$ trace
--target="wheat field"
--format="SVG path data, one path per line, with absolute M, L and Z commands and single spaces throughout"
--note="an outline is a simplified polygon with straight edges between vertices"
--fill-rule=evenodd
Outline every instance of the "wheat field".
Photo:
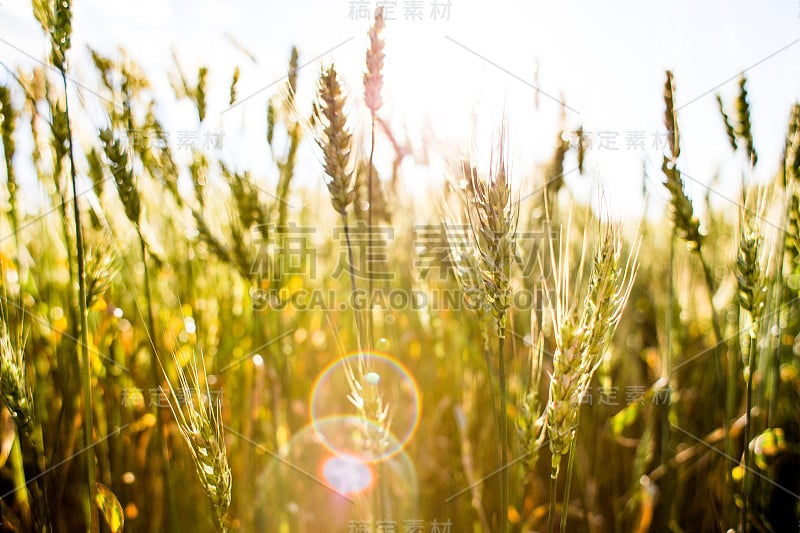
M 45 52 L 33 67 L 0 61 L 0 129 L 2 150 L 0 205 L 0 515 L 3 531 L 206 531 L 281 532 L 787 532 L 800 530 L 800 103 L 784 110 L 778 171 L 765 176 L 749 88 L 758 73 L 743 71 L 729 82 L 736 94 L 716 90 L 715 130 L 728 144 L 727 159 L 741 179 L 726 203 L 699 195 L 682 153 L 695 138 L 682 136 L 681 72 L 664 69 L 656 96 L 661 116 L 655 175 L 642 176 L 641 208 L 627 209 L 597 175 L 593 162 L 598 139 L 570 114 L 570 102 L 561 97 L 559 126 L 547 136 L 548 158 L 522 169 L 514 152 L 528 141 L 515 136 L 515 108 L 502 101 L 482 152 L 447 146 L 444 164 L 428 166 L 440 178 L 421 193 L 409 189 L 415 166 L 428 164 L 427 133 L 409 131 L 388 118 L 391 90 L 383 74 L 394 59 L 387 7 L 371 8 L 361 27 L 360 78 L 347 77 L 329 57 L 311 59 L 299 44 L 288 52 L 282 77 L 259 92 L 266 121 L 247 143 L 269 167 L 266 173 L 227 156 L 209 109 L 232 108 L 254 96 L 241 91 L 246 75 L 235 63 L 221 77 L 208 66 L 187 69 L 175 51 L 158 80 L 137 62 L 135 51 L 72 47 L 72 0 L 31 1 Z M 175 133 L 167 124 L 170 105 L 186 111 L 195 128 Z M 78 53 L 89 58 L 90 70 L 72 67 Z M 152 87 L 168 79 L 170 102 Z

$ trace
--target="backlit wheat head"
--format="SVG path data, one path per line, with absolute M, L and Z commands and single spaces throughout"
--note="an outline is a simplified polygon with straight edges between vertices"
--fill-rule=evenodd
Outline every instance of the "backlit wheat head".
M 177 423 L 181 435 L 188 445 L 201 485 L 213 508 L 215 523 L 219 531 L 227 531 L 226 519 L 231 500 L 232 477 L 226 453 L 221 415 L 221 400 L 212 396 L 203 366 L 204 391 L 201 387 L 197 365 L 193 357 L 189 363 L 188 373 L 174 357 L 178 378 L 177 390 L 168 379 L 169 388 L 168 401 Z
M 516 231 L 520 206 L 514 199 L 507 167 L 504 140 L 502 135 L 498 161 L 487 180 L 480 179 L 475 168 L 465 164 L 463 170 L 468 186 L 469 215 L 476 249 L 479 253 L 479 270 L 490 310 L 498 323 L 498 330 L 501 334 L 505 327 L 506 314 L 511 304 L 511 267 L 514 260 L 516 248 Z
M 347 207 L 352 203 L 355 194 L 351 154 L 352 136 L 347 127 L 344 109 L 345 101 L 335 68 L 332 64 L 321 76 L 318 85 L 317 100 L 313 107 L 312 122 L 322 129 L 317 138 L 317 143 L 323 149 L 325 171 L 327 175 L 326 182 L 334 209 L 341 215 L 345 216 Z
M 554 295 L 547 299 L 548 312 L 553 325 L 555 347 L 546 416 L 547 431 L 552 455 L 552 476 L 557 478 L 561 457 L 567 453 L 575 435 L 579 407 L 594 374 L 605 354 L 620 320 L 634 281 L 637 268 L 638 247 L 623 258 L 621 226 L 609 222 L 603 229 L 595 252 L 587 289 L 579 307 L 575 293 L 570 293 L 570 264 L 567 240 L 562 238 L 557 261 L 551 241 L 551 260 L 553 272 L 556 277 Z

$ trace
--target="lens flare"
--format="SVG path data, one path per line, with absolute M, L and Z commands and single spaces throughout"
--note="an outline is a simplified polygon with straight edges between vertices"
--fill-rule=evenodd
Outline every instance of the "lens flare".
M 323 462 L 322 469 L 322 478 L 330 484 L 335 489 L 342 494 L 349 495 L 361 492 L 367 489 L 371 486 L 373 479 L 372 469 L 365 463 L 356 457 L 348 455 L 332 456 Z
M 309 400 L 311 421 L 323 444 L 336 454 L 351 455 L 368 463 L 384 461 L 402 451 L 413 437 L 419 425 L 422 406 L 420 389 L 412 374 L 401 362 L 386 354 L 375 352 L 357 352 L 345 356 L 331 363 L 320 372 L 312 387 Z M 345 374 L 348 365 L 356 371 L 357 377 L 360 361 L 368 361 L 369 367 L 365 369 L 362 387 L 377 387 L 385 405 L 389 406 L 391 421 L 390 431 L 394 436 L 382 452 L 378 454 L 367 446 L 362 446 L 366 439 L 357 437 L 375 423 L 363 419 L 352 427 L 353 434 L 347 439 L 345 448 L 338 441 L 338 436 L 328 434 L 326 425 L 319 423 L 324 420 L 352 416 L 357 410 L 348 398 L 351 391 Z
M 256 493 L 274 486 L 276 478 L 281 480 L 282 497 L 298 525 L 298 531 L 346 531 L 353 520 L 362 520 L 373 512 L 375 499 L 380 496 L 382 517 L 418 516 L 419 485 L 415 467 L 406 451 L 401 451 L 377 465 L 353 453 L 334 453 L 331 448 L 350 450 L 359 448 L 354 439 L 358 437 L 365 421 L 355 416 L 344 416 L 319 420 L 316 428 L 310 424 L 299 429 L 281 449 L 280 454 L 275 454 L 258 476 L 255 488 Z M 265 512 L 275 512 L 275 500 L 256 498 Z M 392 448 L 399 448 L 396 439 L 391 434 L 387 436 Z

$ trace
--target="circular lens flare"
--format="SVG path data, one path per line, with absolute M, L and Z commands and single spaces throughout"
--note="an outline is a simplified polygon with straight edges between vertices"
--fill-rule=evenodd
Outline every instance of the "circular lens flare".
M 380 463 L 379 467 L 354 453 L 333 453 L 320 434 L 326 435 L 326 440 L 338 449 L 346 450 L 358 448 L 353 439 L 364 425 L 364 420 L 352 415 L 319 420 L 317 429 L 310 424 L 299 429 L 270 461 L 258 477 L 255 491 L 266 491 L 268 487 L 275 487 L 275 479 L 281 479 L 282 498 L 286 503 L 286 510 L 291 513 L 300 531 L 347 531 L 354 520 L 361 520 L 373 514 L 376 498 L 380 497 L 382 517 L 404 517 L 417 515 L 419 486 L 415 467 L 406 451 L 402 451 Z M 274 499 L 255 498 L 263 511 L 270 513 L 276 511 Z M 398 446 L 395 437 L 389 433 L 387 437 L 392 447 Z
M 420 389 L 410 371 L 400 362 L 389 355 L 377 352 L 356 352 L 338 359 L 323 369 L 314 382 L 309 399 L 311 423 L 323 443 L 329 450 L 338 455 L 350 455 L 368 463 L 385 461 L 403 450 L 413 437 L 419 425 L 422 406 Z M 388 406 L 389 431 L 395 438 L 387 439 L 378 450 L 374 444 L 374 436 L 383 430 L 375 420 L 363 419 L 352 427 L 353 434 L 347 440 L 347 446 L 343 447 L 337 436 L 328 434 L 327 426 L 319 422 L 327 419 L 351 416 L 358 412 L 354 404 L 377 392 L 384 407 Z M 348 380 L 348 372 L 353 380 Z
M 346 455 L 332 456 L 323 462 L 322 469 L 322 478 L 330 484 L 335 489 L 342 494 L 349 495 L 361 492 L 367 489 L 372 485 L 373 475 L 369 466 L 354 456 Z

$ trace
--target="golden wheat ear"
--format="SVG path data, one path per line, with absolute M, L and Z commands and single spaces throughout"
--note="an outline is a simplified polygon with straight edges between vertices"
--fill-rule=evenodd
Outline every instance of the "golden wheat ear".
M 216 528 L 222 532 L 228 531 L 227 516 L 231 501 L 232 477 L 225 448 L 223 426 L 221 416 L 221 400 L 213 395 L 207 380 L 205 366 L 200 355 L 203 379 L 201 384 L 197 363 L 194 356 L 188 363 L 188 372 L 173 353 L 173 361 L 178 377 L 177 389 L 167 377 L 166 381 L 169 389 L 167 399 L 176 421 L 181 435 L 188 446 L 195 466 L 195 470 L 204 492 L 212 504 Z
M 326 182 L 334 209 L 343 217 L 346 213 L 347 207 L 352 203 L 355 193 L 351 158 L 352 136 L 346 125 L 346 119 L 344 111 L 345 101 L 335 68 L 332 64 L 321 74 L 317 91 L 317 100 L 313 108 L 313 121 L 320 129 L 317 139 L 317 143 L 323 151 L 325 171 L 327 175 Z

